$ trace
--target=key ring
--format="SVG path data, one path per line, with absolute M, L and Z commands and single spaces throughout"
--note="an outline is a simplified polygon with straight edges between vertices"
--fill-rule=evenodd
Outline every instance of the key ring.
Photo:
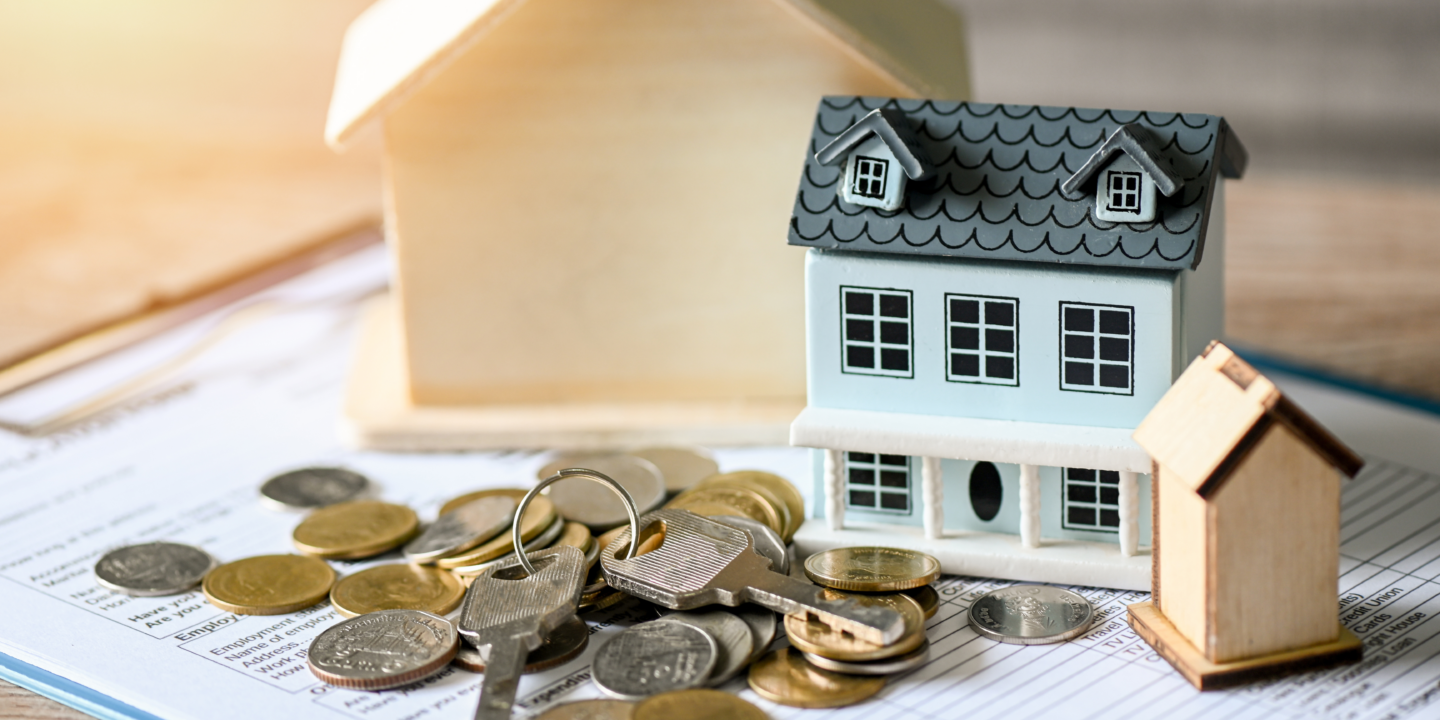
M 527 556 L 522 541 L 521 522 L 525 511 L 532 499 L 543 489 L 556 481 L 569 478 L 582 478 L 596 481 L 607 486 L 618 495 L 625 507 L 631 525 L 630 546 L 625 559 L 634 557 L 637 550 L 640 531 L 639 515 L 636 504 L 627 490 L 615 480 L 597 471 L 583 468 L 564 469 L 540 482 L 523 497 L 516 509 L 512 530 L 514 548 L 521 565 L 528 575 L 533 575 L 536 571 Z

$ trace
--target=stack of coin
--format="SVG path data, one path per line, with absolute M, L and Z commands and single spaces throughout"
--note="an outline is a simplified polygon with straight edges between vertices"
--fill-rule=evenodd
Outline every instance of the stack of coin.
M 660 619 L 631 626 L 602 646 L 593 660 L 595 682 L 602 691 L 615 698 L 634 701 L 662 693 L 721 685 L 734 677 L 764 653 L 776 635 L 775 613 L 757 606 L 745 605 L 737 608 L 717 606 L 703 610 L 667 613 Z
M 803 497 L 792 483 L 777 475 L 761 471 L 746 470 L 709 476 L 689 489 L 677 495 L 664 507 L 687 510 L 701 516 L 736 516 L 751 519 L 772 529 L 784 543 L 789 543 L 804 519 L 804 506 Z
M 562 469 L 579 467 L 598 470 L 609 475 L 609 471 L 602 465 L 605 461 L 621 457 L 643 460 L 647 467 L 656 471 L 663 482 L 664 494 L 672 496 L 689 489 L 701 481 L 718 473 L 718 464 L 711 453 L 703 449 L 692 447 L 648 447 L 622 452 L 615 451 L 601 452 L 571 453 L 559 456 L 537 471 L 537 480 L 544 480 Z M 625 478 L 612 476 L 634 494 L 636 490 Z M 639 497 L 634 497 L 642 513 L 652 509 Z
M 767 716 L 760 708 L 732 694 L 713 690 L 689 689 L 656 694 L 638 702 L 612 699 L 597 699 L 576 701 L 557 705 L 536 716 L 536 720 L 673 720 L 677 718 L 688 720 L 766 720 Z

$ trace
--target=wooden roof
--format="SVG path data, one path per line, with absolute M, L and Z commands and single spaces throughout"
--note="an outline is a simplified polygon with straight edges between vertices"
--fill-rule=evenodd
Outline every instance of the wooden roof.
M 379 0 L 352 23 L 345 36 L 326 125 L 325 140 L 337 150 L 370 121 L 385 115 L 450 64 L 524 2 L 544 0 Z M 882 4 L 867 0 L 771 0 L 793 11 L 798 21 L 808 23 L 843 47 L 847 52 L 921 97 L 964 97 L 969 94 L 958 17 L 939 0 L 890 0 Z
M 1217 340 L 1191 364 L 1135 430 L 1133 437 L 1154 459 L 1179 476 L 1180 481 L 1205 498 L 1212 496 L 1260 439 L 1276 423 L 1286 426 L 1323 458 L 1350 478 L 1363 466 L 1363 460 L 1285 396 L 1269 381 Z

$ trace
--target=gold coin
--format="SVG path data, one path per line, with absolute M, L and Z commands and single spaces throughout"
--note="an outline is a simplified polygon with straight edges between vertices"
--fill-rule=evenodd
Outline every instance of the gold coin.
M 863 606 L 888 608 L 900 614 L 904 621 L 904 632 L 893 644 L 883 645 L 860 639 L 848 633 L 836 630 L 817 619 L 811 618 L 807 612 L 785 616 L 785 628 L 792 645 L 803 651 L 842 661 L 853 662 L 890 658 L 913 650 L 925 641 L 924 612 L 916 601 L 903 593 L 875 594 L 848 593 L 825 588 L 821 596 L 828 600 L 849 598 Z
M 881 691 L 885 684 L 884 676 L 859 676 L 843 674 L 817 668 L 806 661 L 798 650 L 787 647 L 768 653 L 749 667 L 748 680 L 750 688 L 763 698 L 784 705 L 803 708 L 831 708 L 852 705 L 868 699 Z
M 596 539 L 599 543 L 602 551 L 610 546 L 612 543 L 629 529 L 629 523 L 614 528 L 603 533 Z
M 432 568 L 401 564 L 388 564 L 367 569 L 341 579 L 330 592 L 331 603 L 339 614 L 347 618 L 388 609 L 412 609 L 442 616 L 455 609 L 463 599 L 466 587 L 450 573 Z
M 940 598 L 938 594 L 931 585 L 925 585 L 920 587 L 904 591 L 904 594 L 915 600 L 921 606 L 925 619 L 928 620 L 936 614 L 940 602 Z
M 795 485 L 783 477 L 767 472 L 751 470 L 742 470 L 711 477 L 700 483 L 730 478 L 764 487 L 783 502 L 788 509 L 791 523 L 781 535 L 786 544 L 791 541 L 795 532 L 805 520 L 805 508 L 803 496 Z
M 537 716 L 534 720 L 631 720 L 635 704 L 627 701 L 608 699 L 591 699 L 564 703 L 553 707 Z
M 767 720 L 768 716 L 758 707 L 730 693 L 706 689 L 690 689 L 668 692 L 652 696 L 640 702 L 634 709 L 633 720 L 674 720 L 681 717 L 687 720 Z
M 490 489 L 471 492 L 451 499 L 443 504 L 437 516 L 442 516 L 453 510 L 474 500 L 499 495 L 513 498 L 518 505 L 528 491 L 523 489 L 510 489 Z
M 210 571 L 203 580 L 202 589 L 207 600 L 216 607 L 227 612 L 249 615 L 274 615 L 292 613 L 324 601 L 335 581 L 336 573 L 325 561 L 316 558 L 294 555 L 268 555 L 247 558 L 222 565 Z
M 728 485 L 700 487 L 683 493 L 667 504 L 667 508 L 688 510 L 698 515 L 708 516 L 717 515 L 738 515 L 751 518 L 772 528 L 778 533 L 783 533 L 784 527 L 782 518 L 776 508 L 754 489 Z
M 805 574 L 816 584 L 841 590 L 864 592 L 892 592 L 914 588 L 932 583 L 940 575 L 940 566 L 937 560 L 928 554 L 906 549 L 883 547 L 847 547 L 837 548 L 812 555 L 804 563 Z
M 699 448 L 667 447 L 653 447 L 628 452 L 627 454 L 650 461 L 660 470 L 668 493 L 679 493 L 692 487 L 702 480 L 718 473 L 718 464 L 708 452 Z
M 580 523 L 566 521 L 560 535 L 552 546 L 559 545 L 565 545 L 575 547 L 584 551 L 592 540 L 592 536 L 588 527 Z
M 508 530 L 500 535 L 470 550 L 455 556 L 438 559 L 434 564 L 441 568 L 453 568 L 475 565 L 495 559 L 513 551 L 513 532 Z M 545 496 L 536 495 L 526 509 L 525 515 L 521 522 L 522 542 L 527 542 L 548 528 L 555 519 L 555 510 L 553 504 Z
M 315 510 L 297 525 L 292 534 L 293 545 L 302 553 L 327 559 L 356 559 L 380 554 L 404 544 L 419 533 L 419 520 L 415 512 L 406 506 L 370 500 L 342 503 Z
M 726 476 L 716 476 L 702 483 L 702 488 L 725 487 L 736 487 L 757 493 L 775 510 L 780 519 L 781 529 L 777 531 L 777 535 L 784 535 L 783 530 L 790 528 L 792 524 L 790 511 L 785 502 L 764 486 L 760 484 Z

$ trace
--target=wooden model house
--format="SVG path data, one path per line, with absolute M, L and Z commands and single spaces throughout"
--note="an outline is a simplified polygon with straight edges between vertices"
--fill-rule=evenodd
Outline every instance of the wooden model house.
M 1195 360 L 1135 431 L 1134 437 L 1154 458 L 1156 549 L 1153 554 L 1153 599 L 1130 607 L 1130 625 L 1198 689 L 1224 687 L 1264 677 L 1361 659 L 1361 642 L 1337 621 L 1341 482 L 1359 471 L 1363 461 L 1223 345 L 1216 343 Z
M 834 546 L 878 543 L 918 548 L 937 556 L 946 572 L 1148 590 L 1149 498 L 1149 457 L 1129 436 L 1190 360 L 1223 331 L 1224 178 L 1241 177 L 1247 154 L 1222 118 L 1206 115 L 845 97 L 824 97 L 819 107 L 789 231 L 789 244 L 806 248 L 808 405 L 791 424 L 791 444 L 814 448 L 815 516 L 795 537 L 804 553 Z
M 792 192 L 788 179 L 810 123 L 814 97 L 830 92 L 966 97 L 967 74 L 959 18 L 939 0 L 876 3 L 828 0 L 379 0 L 349 27 L 340 61 L 325 135 L 338 148 L 370 124 L 384 126 L 386 226 L 397 268 L 390 303 L 372 309 L 363 333 L 346 412 L 352 438 L 368 446 L 402 449 L 474 447 L 593 447 L 669 441 L 716 444 L 782 441 L 788 421 L 804 405 L 802 259 L 768 240 L 784 224 Z

